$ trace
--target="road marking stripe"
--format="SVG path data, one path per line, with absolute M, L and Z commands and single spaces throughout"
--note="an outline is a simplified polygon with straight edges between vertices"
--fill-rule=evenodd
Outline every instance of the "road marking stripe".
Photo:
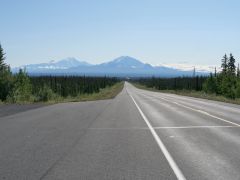
M 152 127 L 155 129 L 186 129 L 201 128 L 240 128 L 237 126 L 170 126 L 168 127 Z
M 192 108 L 188 106 L 186 106 L 177 102 L 173 102 L 161 97 L 159 97 L 159 98 L 168 102 L 173 103 L 179 106 L 189 109 L 193 111 L 198 112 L 200 113 L 208 116 L 219 120 L 225 122 L 232 124 L 236 126 L 239 126 L 240 128 L 240 124 L 236 123 L 233 122 L 222 118 L 218 117 L 207 112 L 202 110 Z
M 199 128 L 240 128 L 239 126 L 159 126 L 157 127 L 153 127 L 153 129 L 184 129 Z M 149 130 L 149 129 L 147 126 L 146 128 L 142 127 L 138 127 L 122 128 L 106 128 L 102 127 L 104 128 L 88 128 L 88 130 Z
M 144 120 L 149 128 L 158 145 L 163 153 L 168 162 L 170 166 L 174 172 L 178 180 L 186 180 L 186 179 L 181 171 L 172 157 L 165 146 L 160 138 L 157 134 L 153 127 L 152 126 L 149 121 L 140 108 L 132 96 L 132 95 L 129 94 L 141 115 Z
M 147 128 L 135 127 L 132 127 L 128 128 L 87 128 L 90 130 L 149 130 L 149 128 L 145 127 Z

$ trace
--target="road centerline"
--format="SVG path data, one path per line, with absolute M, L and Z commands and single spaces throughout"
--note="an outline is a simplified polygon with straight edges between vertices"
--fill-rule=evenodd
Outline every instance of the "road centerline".
M 159 136 L 158 136 L 156 132 L 145 115 L 140 108 L 134 99 L 131 94 L 128 93 L 140 113 L 140 114 L 146 123 L 152 134 L 159 147 L 163 153 L 169 164 L 172 169 L 178 180 L 186 180 L 186 179 L 182 172 L 174 160 L 164 144 L 163 143 Z

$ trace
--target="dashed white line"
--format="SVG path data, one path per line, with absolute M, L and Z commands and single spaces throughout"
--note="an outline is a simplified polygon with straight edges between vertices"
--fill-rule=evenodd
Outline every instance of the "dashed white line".
M 197 109 L 192 108 L 188 106 L 186 106 L 177 102 L 174 102 L 173 100 L 173 102 L 161 97 L 159 97 L 159 98 L 168 102 L 173 103 L 177 105 L 191 110 L 197 112 L 208 116 L 219 120 L 225 122 L 229 123 L 233 125 L 238 126 L 240 127 L 240 124 L 224 119 L 211 114 L 205 111 Z
M 186 180 L 185 176 L 183 174 L 174 160 L 170 154 L 160 138 L 157 134 L 156 132 L 145 115 L 144 114 L 134 99 L 130 93 L 129 95 L 133 101 L 141 115 L 144 120 L 149 128 L 158 145 L 163 153 L 169 164 L 176 176 L 178 180 Z

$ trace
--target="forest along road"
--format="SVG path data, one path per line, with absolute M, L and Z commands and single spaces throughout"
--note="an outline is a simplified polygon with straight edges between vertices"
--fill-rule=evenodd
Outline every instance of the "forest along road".
M 65 103 L 42 107 L 19 113 L 0 117 L 0 179 L 22 180 L 47 179 L 144 179 L 207 179 L 211 180 L 215 179 L 232 180 L 240 179 L 240 106 L 217 102 L 169 94 L 164 94 L 137 89 L 126 82 L 123 90 L 115 99 L 98 101 L 73 103 Z

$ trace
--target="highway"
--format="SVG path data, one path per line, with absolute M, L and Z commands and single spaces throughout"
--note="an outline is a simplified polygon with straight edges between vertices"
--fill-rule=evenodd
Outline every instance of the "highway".
M 0 179 L 15 180 L 43 180 L 89 179 L 153 179 L 172 180 L 176 179 L 203 180 L 240 180 L 240 106 L 236 105 L 194 98 L 137 89 L 137 88 L 126 82 L 123 90 L 115 99 L 86 102 L 63 103 L 41 107 L 12 114 L 0 115 Z

